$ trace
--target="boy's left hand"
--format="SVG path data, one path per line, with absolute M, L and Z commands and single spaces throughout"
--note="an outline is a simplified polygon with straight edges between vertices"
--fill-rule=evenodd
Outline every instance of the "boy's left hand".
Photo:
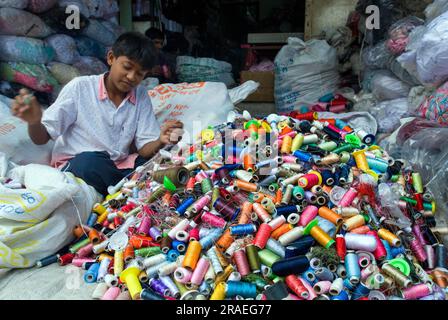
M 169 120 L 171 121 L 167 121 L 162 127 L 161 130 L 160 141 L 165 145 L 173 144 L 177 144 L 182 138 L 183 132 L 183 126 L 184 126 L 182 122 L 174 120 Z

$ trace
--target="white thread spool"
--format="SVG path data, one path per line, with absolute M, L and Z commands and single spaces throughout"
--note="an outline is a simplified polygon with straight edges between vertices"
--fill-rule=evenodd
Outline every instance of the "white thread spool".
M 277 229 L 281 226 L 286 223 L 286 218 L 282 215 L 279 216 L 268 223 L 268 225 L 272 228 L 272 232 L 273 231 Z
M 339 295 L 342 290 L 343 290 L 344 286 L 343 279 L 341 278 L 336 278 L 338 279 L 334 280 L 330 288 L 329 293 L 334 296 L 335 296 Z
M 178 266 L 177 262 L 171 262 L 173 263 L 169 263 L 163 266 L 159 269 L 159 276 L 167 276 L 173 274 L 174 272 L 178 267 Z
M 92 294 L 92 299 L 96 299 L 97 300 L 101 299 L 109 288 L 107 284 L 103 282 L 99 283 Z
M 180 283 L 185 284 L 190 281 L 190 280 L 192 276 L 192 272 L 183 267 L 179 267 L 175 269 L 174 273 L 174 277 L 176 281 Z
M 98 255 L 99 254 L 105 251 L 109 244 L 109 242 L 110 241 L 106 240 L 94 246 L 93 247 L 92 249 L 93 253 Z
M 108 271 L 108 267 L 111 261 L 112 260 L 108 258 L 104 258 L 101 262 L 98 271 L 97 278 L 97 282 L 103 282 L 104 280 L 104 278 Z
M 187 232 L 183 230 L 182 230 L 178 232 L 177 231 L 175 238 L 179 241 L 183 242 L 187 242 L 189 238 L 189 236 L 188 232 Z
M 240 281 L 241 279 L 242 278 L 240 273 L 235 271 L 236 272 L 232 272 L 228 278 L 228 281 Z
M 154 265 L 146 269 L 146 272 L 147 276 L 151 278 L 156 276 L 158 273 L 159 269 L 160 269 L 165 266 L 171 263 L 167 262 L 169 261 L 164 261 L 164 262 Z
M 191 222 L 187 219 L 183 219 L 173 228 L 169 231 L 168 236 L 173 239 L 175 239 L 176 236 L 179 231 L 185 231 L 188 227 L 190 223 Z
M 205 275 L 204 279 L 206 282 L 206 283 L 210 284 L 210 285 L 214 283 L 216 278 L 216 274 L 213 265 L 211 265 L 208 269 Z
M 285 246 L 297 240 L 303 236 L 304 234 L 304 228 L 302 227 L 297 227 L 282 235 L 278 240 L 281 245 Z
M 112 195 L 118 192 L 124 185 L 128 180 L 127 178 L 124 178 L 114 186 L 109 186 L 107 190 L 108 190 L 109 195 Z
M 347 249 L 354 250 L 361 250 L 370 252 L 374 252 L 376 250 L 377 246 L 377 242 L 375 237 L 370 235 L 358 234 L 352 233 L 349 233 L 345 234 L 345 241 Z M 363 216 L 362 219 L 364 219 Z
M 104 281 L 107 285 L 109 287 L 114 287 L 118 286 L 118 277 L 114 275 L 110 274 L 108 274 L 104 276 Z
M 296 213 L 292 213 L 288 216 L 287 221 L 288 223 L 292 225 L 296 225 L 298 224 L 300 219 L 300 215 Z
M 167 258 L 165 254 L 158 254 L 156 255 L 145 259 L 143 263 L 146 269 L 147 268 L 152 267 L 152 266 L 160 264 L 166 261 Z

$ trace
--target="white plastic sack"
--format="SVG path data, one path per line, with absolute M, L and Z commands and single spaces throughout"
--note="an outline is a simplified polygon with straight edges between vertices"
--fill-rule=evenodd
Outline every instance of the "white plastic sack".
M 95 203 L 101 201 L 97 193 L 80 179 L 76 179 L 70 172 L 66 174 L 47 166 L 37 165 L 30 165 L 17 167 L 7 172 L 6 176 L 26 186 L 26 189 L 9 189 L 0 184 L 0 270 L 19 268 L 26 268 L 34 266 L 37 261 L 56 252 L 74 240 L 73 229 L 78 224 L 85 223 Z M 0 172 L 5 172 L 5 168 L 0 168 Z M 0 162 L 0 166 L 5 164 Z
M 18 164 L 23 165 L 34 163 L 39 164 L 50 164 L 51 158 L 51 154 L 53 147 L 53 142 L 51 141 L 46 145 L 42 146 L 38 146 L 33 143 L 29 137 L 28 132 L 27 124 L 18 118 L 10 115 L 10 110 L 7 110 L 7 112 L 0 114 L 0 151 L 4 153 L 14 162 Z
M 226 122 L 228 113 L 235 108 L 231 100 L 239 101 L 253 93 L 253 86 L 248 85 L 244 86 L 237 91 L 232 91 L 232 100 L 226 87 L 223 83 L 209 82 L 202 82 L 200 83 L 164 84 L 157 86 L 154 90 L 150 90 L 149 93 L 156 116 L 160 124 L 170 120 L 178 120 L 184 122 L 184 129 L 185 133 L 182 141 L 186 143 L 193 143 L 202 130 L 211 125 L 218 125 Z
M 314 104 L 320 97 L 333 92 L 338 88 L 339 80 L 337 55 L 336 50 L 325 41 L 319 40 L 312 40 L 305 42 L 297 38 L 288 38 L 288 44 L 281 49 L 275 60 L 275 97 L 277 108 L 279 113 L 287 113 L 297 109 L 304 104 Z
M 395 130 L 400 126 L 400 119 L 413 115 L 411 110 L 409 106 L 407 97 L 405 98 L 397 99 L 388 101 L 384 101 L 378 104 L 368 111 L 374 116 L 378 123 L 379 128 L 378 131 L 380 133 L 391 133 Z
M 445 12 L 448 11 L 448 0 L 435 0 L 429 5 L 428 5 L 424 12 L 426 17 L 426 21 L 429 22 L 441 15 Z
M 257 91 L 260 86 L 260 83 L 251 80 L 245 82 L 241 85 L 228 91 L 231 100 L 234 105 L 238 104 L 246 100 L 249 95 Z
M 9 36 L 0 36 L 0 60 L 4 61 L 21 62 L 32 64 L 45 64 L 52 60 L 54 56 L 54 52 L 52 48 L 45 44 L 42 40 L 25 37 Z
M 112 46 L 117 38 L 114 32 L 110 31 L 105 25 L 103 25 L 101 21 L 94 19 L 89 19 L 89 23 L 88 27 L 84 29 L 82 33 L 86 36 L 95 40 L 106 46 Z
M 376 120 L 370 113 L 366 112 L 350 112 L 339 114 L 328 112 L 319 112 L 319 118 L 325 119 L 330 118 L 342 120 L 346 122 L 350 126 L 353 128 L 361 128 L 369 134 L 376 135 L 378 131 L 378 124 Z
M 210 58 L 195 58 L 187 56 L 179 56 L 177 59 L 177 67 L 176 72 L 180 81 L 188 83 L 205 82 L 220 82 L 225 83 L 227 87 L 229 87 L 235 84 L 232 73 L 232 65 L 224 61 L 220 61 Z
M 380 101 L 390 100 L 407 97 L 411 89 L 411 87 L 394 76 L 390 71 L 386 70 L 380 70 L 375 72 L 375 74 L 372 79 L 371 86 L 371 90 L 375 98 Z
M 57 34 L 49 37 L 44 40 L 55 52 L 55 61 L 67 64 L 72 64 L 79 60 L 80 56 L 79 52 L 77 50 L 77 45 L 74 39 L 67 35 L 61 34 Z

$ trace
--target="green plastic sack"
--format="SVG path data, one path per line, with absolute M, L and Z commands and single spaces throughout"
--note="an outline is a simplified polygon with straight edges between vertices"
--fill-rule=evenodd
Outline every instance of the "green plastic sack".
M 57 80 L 52 76 L 44 65 L 34 64 L 30 64 L 11 62 L 6 63 L 1 61 L 0 66 L 0 79 L 21 84 L 35 90 L 40 92 L 51 93 L 55 88 L 59 86 Z
M 32 64 L 45 64 L 51 61 L 55 54 L 52 48 L 46 45 L 42 40 L 24 37 L 10 36 L 0 36 L 0 61 L 21 62 Z
M 64 86 L 65 85 L 72 80 L 77 77 L 81 76 L 81 74 L 78 69 L 72 66 L 65 64 L 57 62 L 50 62 L 47 67 L 51 74 L 58 82 L 60 84 Z

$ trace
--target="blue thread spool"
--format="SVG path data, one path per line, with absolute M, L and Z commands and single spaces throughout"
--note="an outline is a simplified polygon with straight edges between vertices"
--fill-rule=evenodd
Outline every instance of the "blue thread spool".
M 87 226 L 91 227 L 95 226 L 96 222 L 97 222 L 98 216 L 96 213 L 92 212 L 89 217 L 87 222 Z
M 168 251 L 167 256 L 167 260 L 170 262 L 175 262 L 180 255 L 180 253 L 176 250 L 174 249 L 172 249 Z
M 356 288 L 355 287 L 350 281 L 347 277 L 344 280 L 344 287 L 350 291 L 352 291 Z
M 228 281 L 226 284 L 226 297 L 229 298 L 237 296 L 241 296 L 245 298 L 255 298 L 257 295 L 256 285 L 251 283 L 236 281 Z
M 328 103 L 332 101 L 335 97 L 333 93 L 329 93 L 323 96 L 319 99 L 319 102 Z
M 181 216 L 183 216 L 185 213 L 188 207 L 192 205 L 195 201 L 194 197 L 190 197 L 188 198 L 182 202 L 176 210 L 176 213 Z
M 336 233 L 336 227 L 334 224 L 327 220 L 319 216 L 317 216 L 316 219 L 318 220 L 318 224 L 320 228 L 326 232 L 330 237 L 335 237 Z
M 394 258 L 401 254 L 405 254 L 405 249 L 402 247 L 394 247 L 392 248 L 391 249 L 391 254 L 393 258 Z
M 221 236 L 223 232 L 223 230 L 222 229 L 218 229 L 214 228 L 207 236 L 203 238 L 199 241 L 201 245 L 203 250 L 208 250 Z
M 358 255 L 353 252 L 348 252 L 345 258 L 345 265 L 347 273 L 347 277 L 353 285 L 354 284 L 358 284 L 360 280 L 361 276 L 361 272 L 360 267 L 358 261 Z
M 349 161 L 347 163 L 348 166 L 352 167 L 356 167 L 356 162 L 353 156 L 351 156 Z
M 316 268 L 315 273 L 316 277 L 321 281 L 328 281 L 332 282 L 334 279 L 334 275 L 329 269 L 325 267 L 322 267 L 317 269 Z
M 318 280 L 315 274 L 315 270 L 311 267 L 303 273 L 303 277 L 310 283 L 313 283 L 313 285 L 318 282 Z
M 285 258 L 285 248 L 277 241 L 271 238 L 267 241 L 266 245 L 266 249 L 270 250 L 274 253 L 282 258 L 282 259 Z
M 290 215 L 289 214 L 293 213 L 297 213 L 298 211 L 298 210 L 297 206 L 293 205 L 289 206 L 284 206 L 276 208 L 276 212 L 277 216 L 278 216 L 282 215 L 286 217 Z
M 134 187 L 132 191 L 133 197 L 134 199 L 138 199 L 139 197 L 139 191 L 140 191 L 138 187 L 136 187 L 138 186 Z
M 344 165 L 340 167 L 339 174 L 339 182 L 340 184 L 344 184 L 347 183 L 350 171 L 350 167 L 348 165 Z
M 144 288 L 140 294 L 140 298 L 143 300 L 165 300 L 163 297 L 157 294 L 146 288 L 145 289 Z
M 342 130 L 343 129 L 347 126 L 350 126 L 347 123 L 342 120 L 338 119 L 336 119 L 335 122 L 335 126 L 340 129 Z
M 36 262 L 36 267 L 39 268 L 47 266 L 52 264 L 58 262 L 59 255 L 55 254 L 47 257 Z
M 212 289 L 210 285 L 211 284 L 209 284 L 205 281 L 203 281 L 199 287 L 198 289 L 201 294 L 206 295 L 206 296 L 210 294 Z
M 298 158 L 300 161 L 308 163 L 313 162 L 314 162 L 313 154 L 312 156 L 311 154 L 298 150 L 293 153 L 294 157 Z
M 334 174 L 329 170 L 322 170 L 321 173 L 322 178 L 325 185 L 332 186 L 335 184 Z
M 386 173 L 388 169 L 389 165 L 387 162 L 378 159 L 368 158 L 367 157 L 367 161 L 369 166 L 372 170 L 378 171 L 381 173 Z
M 87 283 L 94 283 L 97 281 L 98 273 L 100 265 L 99 263 L 93 263 L 87 271 L 84 276 L 84 281 Z
M 299 256 L 304 255 L 309 252 L 310 248 L 315 245 L 316 242 L 315 242 L 314 238 L 308 235 L 301 238 L 295 242 L 292 243 L 286 246 L 285 251 L 285 258 L 290 258 Z
M 275 275 L 280 276 L 285 276 L 293 274 L 299 274 L 304 272 L 309 269 L 310 263 L 309 259 L 305 256 L 298 256 L 300 257 L 295 257 L 287 259 L 280 260 L 275 262 L 272 266 L 272 270 Z
M 342 290 L 337 296 L 333 296 L 332 295 L 331 300 L 341 300 L 339 301 L 349 300 L 349 298 L 348 293 L 344 290 Z
M 230 227 L 230 234 L 233 236 L 242 236 L 252 234 L 256 232 L 257 230 L 256 226 L 253 224 L 245 224 L 243 225 L 238 225 Z
M 385 240 L 381 240 L 384 245 L 385 248 L 387 253 L 386 260 L 392 260 L 393 258 L 391 247 L 389 243 Z
M 352 295 L 351 300 L 357 300 L 363 297 L 365 297 L 369 295 L 370 291 L 371 290 L 364 285 L 365 284 L 360 283 L 355 289 Z
M 172 243 L 172 247 L 180 253 L 184 253 L 186 250 L 186 243 L 182 241 L 174 240 Z

